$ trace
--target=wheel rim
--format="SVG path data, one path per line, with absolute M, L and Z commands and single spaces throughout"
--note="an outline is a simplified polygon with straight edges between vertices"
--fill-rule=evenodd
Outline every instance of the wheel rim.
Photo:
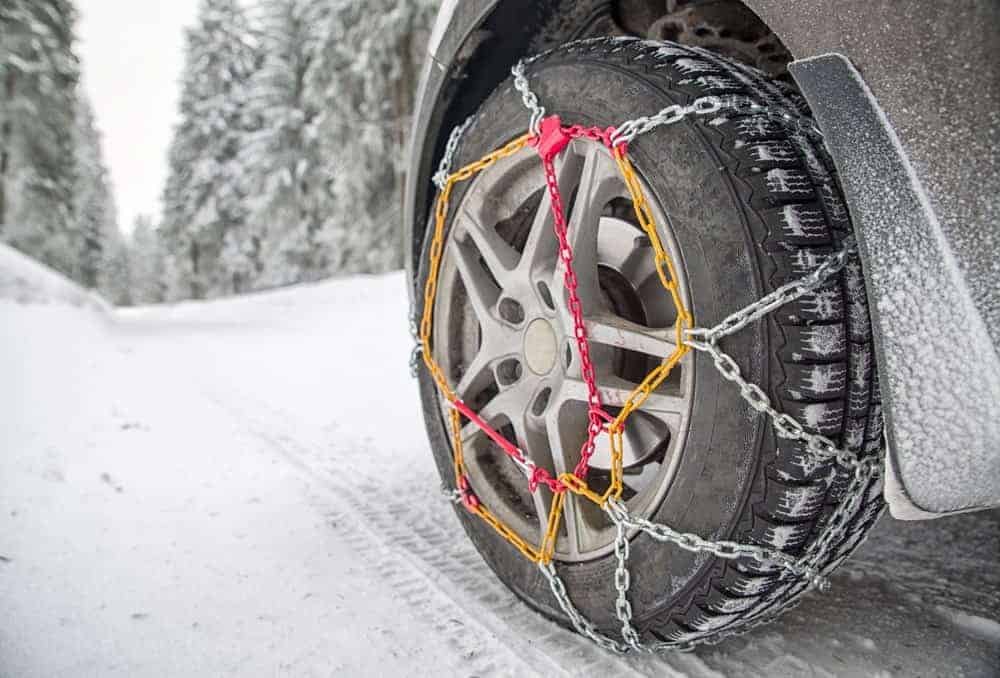
M 587 431 L 587 387 L 581 375 L 552 224 L 551 208 L 538 155 L 529 147 L 480 173 L 457 205 L 442 260 L 433 341 L 435 356 L 459 396 L 538 465 L 556 474 L 574 470 Z M 602 403 L 615 415 L 639 381 L 674 349 L 676 312 L 656 273 L 652 247 L 637 224 L 629 195 L 612 156 L 602 144 L 577 138 L 556 161 L 556 173 L 565 209 L 574 267 Z M 684 443 L 693 391 L 693 362 L 690 353 L 627 421 L 624 434 L 625 498 L 631 511 L 645 516 L 654 512 L 669 489 Z M 463 420 L 462 438 L 468 475 L 476 494 L 498 517 L 528 539 L 541 540 L 552 496 L 544 485 L 531 494 L 522 471 L 473 424 Z M 613 549 L 614 528 L 597 505 L 568 496 L 554 556 L 562 561 L 581 561 L 603 556 Z M 608 485 L 610 457 L 606 436 L 600 436 L 587 482 L 600 492 Z M 664 212 L 646 191 L 662 242 L 675 261 L 681 261 Z M 680 293 L 687 304 L 688 290 L 682 271 L 678 270 Z

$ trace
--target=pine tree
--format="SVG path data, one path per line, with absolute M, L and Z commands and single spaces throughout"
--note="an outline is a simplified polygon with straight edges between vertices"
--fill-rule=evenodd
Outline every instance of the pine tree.
M 147 215 L 141 214 L 136 217 L 131 235 L 129 251 L 129 267 L 131 294 L 133 303 L 140 304 L 158 303 L 164 300 L 164 254 L 161 240 L 151 218 Z
M 108 172 L 103 159 L 100 134 L 97 129 L 91 104 L 83 93 L 79 91 L 78 96 L 74 134 L 76 177 L 74 190 L 75 214 L 73 233 L 74 238 L 73 247 L 76 266 L 73 277 L 88 288 L 96 288 L 107 295 L 116 288 L 115 273 L 119 266 L 115 260 L 119 250 L 124 246 L 117 224 L 116 207 L 110 186 Z
M 166 255 L 163 262 L 168 298 L 200 297 L 313 280 L 344 272 L 377 272 L 399 267 L 402 262 L 399 223 L 407 134 L 423 48 L 437 0 L 374 0 L 366 4 L 350 0 L 259 0 L 260 31 L 250 34 L 234 0 L 203 0 L 199 25 L 188 36 L 188 63 L 182 85 L 181 118 L 170 153 L 170 174 L 164 194 L 165 211 L 159 234 Z M 250 44 L 259 45 L 260 63 L 252 63 Z M 229 63 L 229 79 L 216 76 L 221 63 Z
M 256 129 L 245 150 L 245 164 L 248 168 L 253 198 L 249 205 L 253 214 L 249 231 L 250 242 L 241 243 L 245 251 L 256 256 L 260 267 L 256 287 L 267 287 L 321 278 L 328 274 L 331 267 L 329 251 L 322 232 L 326 215 L 346 207 L 333 204 L 329 186 L 327 148 L 317 136 L 316 123 L 321 111 L 305 89 L 316 62 L 319 19 L 327 3 L 314 0 L 264 0 L 261 5 L 263 64 L 251 80 L 250 117 Z
M 108 301 L 117 306 L 126 306 L 131 305 L 135 302 L 132 288 L 131 257 L 128 245 L 124 238 L 116 231 L 115 235 L 103 244 L 102 269 L 98 288 L 102 294 Z
M 403 262 L 399 226 L 406 144 L 424 41 L 438 3 L 434 0 L 375 0 L 362 4 L 344 0 L 333 0 L 318 31 L 324 38 L 308 92 L 323 115 L 317 123 L 317 136 L 331 147 L 325 156 L 339 159 L 339 166 L 327 170 L 332 178 L 331 191 L 335 204 L 354 207 L 329 212 L 326 232 L 338 254 L 336 268 L 345 272 L 378 272 L 400 267 Z
M 160 231 L 166 250 L 165 272 L 168 298 L 199 298 L 240 291 L 239 275 L 234 277 L 221 261 L 223 246 L 227 239 L 243 240 L 231 235 L 245 227 L 246 211 L 239 152 L 245 138 L 245 113 L 246 83 L 256 67 L 256 55 L 246 16 L 238 0 L 202 0 L 196 26 L 186 33 L 186 62 L 182 78 L 180 117 L 169 152 L 169 173 L 163 197 L 164 211 Z
M 70 0 L 4 0 L 0 5 L 0 238 L 69 276 L 77 272 L 74 197 L 75 188 L 74 123 L 79 66 L 73 48 L 76 13 Z

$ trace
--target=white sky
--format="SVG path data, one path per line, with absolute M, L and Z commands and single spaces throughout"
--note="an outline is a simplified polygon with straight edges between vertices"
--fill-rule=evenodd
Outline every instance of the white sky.
M 194 24 L 198 0 L 77 0 L 80 18 L 77 28 L 84 86 L 94 105 L 98 125 L 103 135 L 103 148 L 119 210 L 119 227 L 129 233 L 136 214 L 148 213 L 157 218 L 160 212 L 160 195 L 166 175 L 166 154 L 177 109 L 178 83 L 183 65 L 183 27 Z

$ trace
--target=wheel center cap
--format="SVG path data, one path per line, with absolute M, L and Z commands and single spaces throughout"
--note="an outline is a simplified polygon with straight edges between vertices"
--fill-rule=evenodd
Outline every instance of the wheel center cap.
M 538 375 L 547 374 L 552 368 L 556 360 L 557 348 L 558 344 L 555 332 L 549 322 L 542 318 L 537 318 L 528 325 L 524 335 L 523 351 L 526 363 L 531 371 Z

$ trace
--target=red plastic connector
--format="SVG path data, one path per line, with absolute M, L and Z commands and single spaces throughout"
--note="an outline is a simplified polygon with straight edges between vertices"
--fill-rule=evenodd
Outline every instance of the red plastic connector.
M 472 490 L 469 482 L 466 476 L 462 476 L 460 479 L 458 488 L 461 494 L 461 502 L 470 513 L 475 513 L 479 505 L 479 500 Z
M 542 119 L 539 126 L 540 134 L 530 142 L 536 148 L 543 161 L 549 161 L 553 159 L 566 147 L 573 137 L 562 127 L 559 116 L 553 115 Z

